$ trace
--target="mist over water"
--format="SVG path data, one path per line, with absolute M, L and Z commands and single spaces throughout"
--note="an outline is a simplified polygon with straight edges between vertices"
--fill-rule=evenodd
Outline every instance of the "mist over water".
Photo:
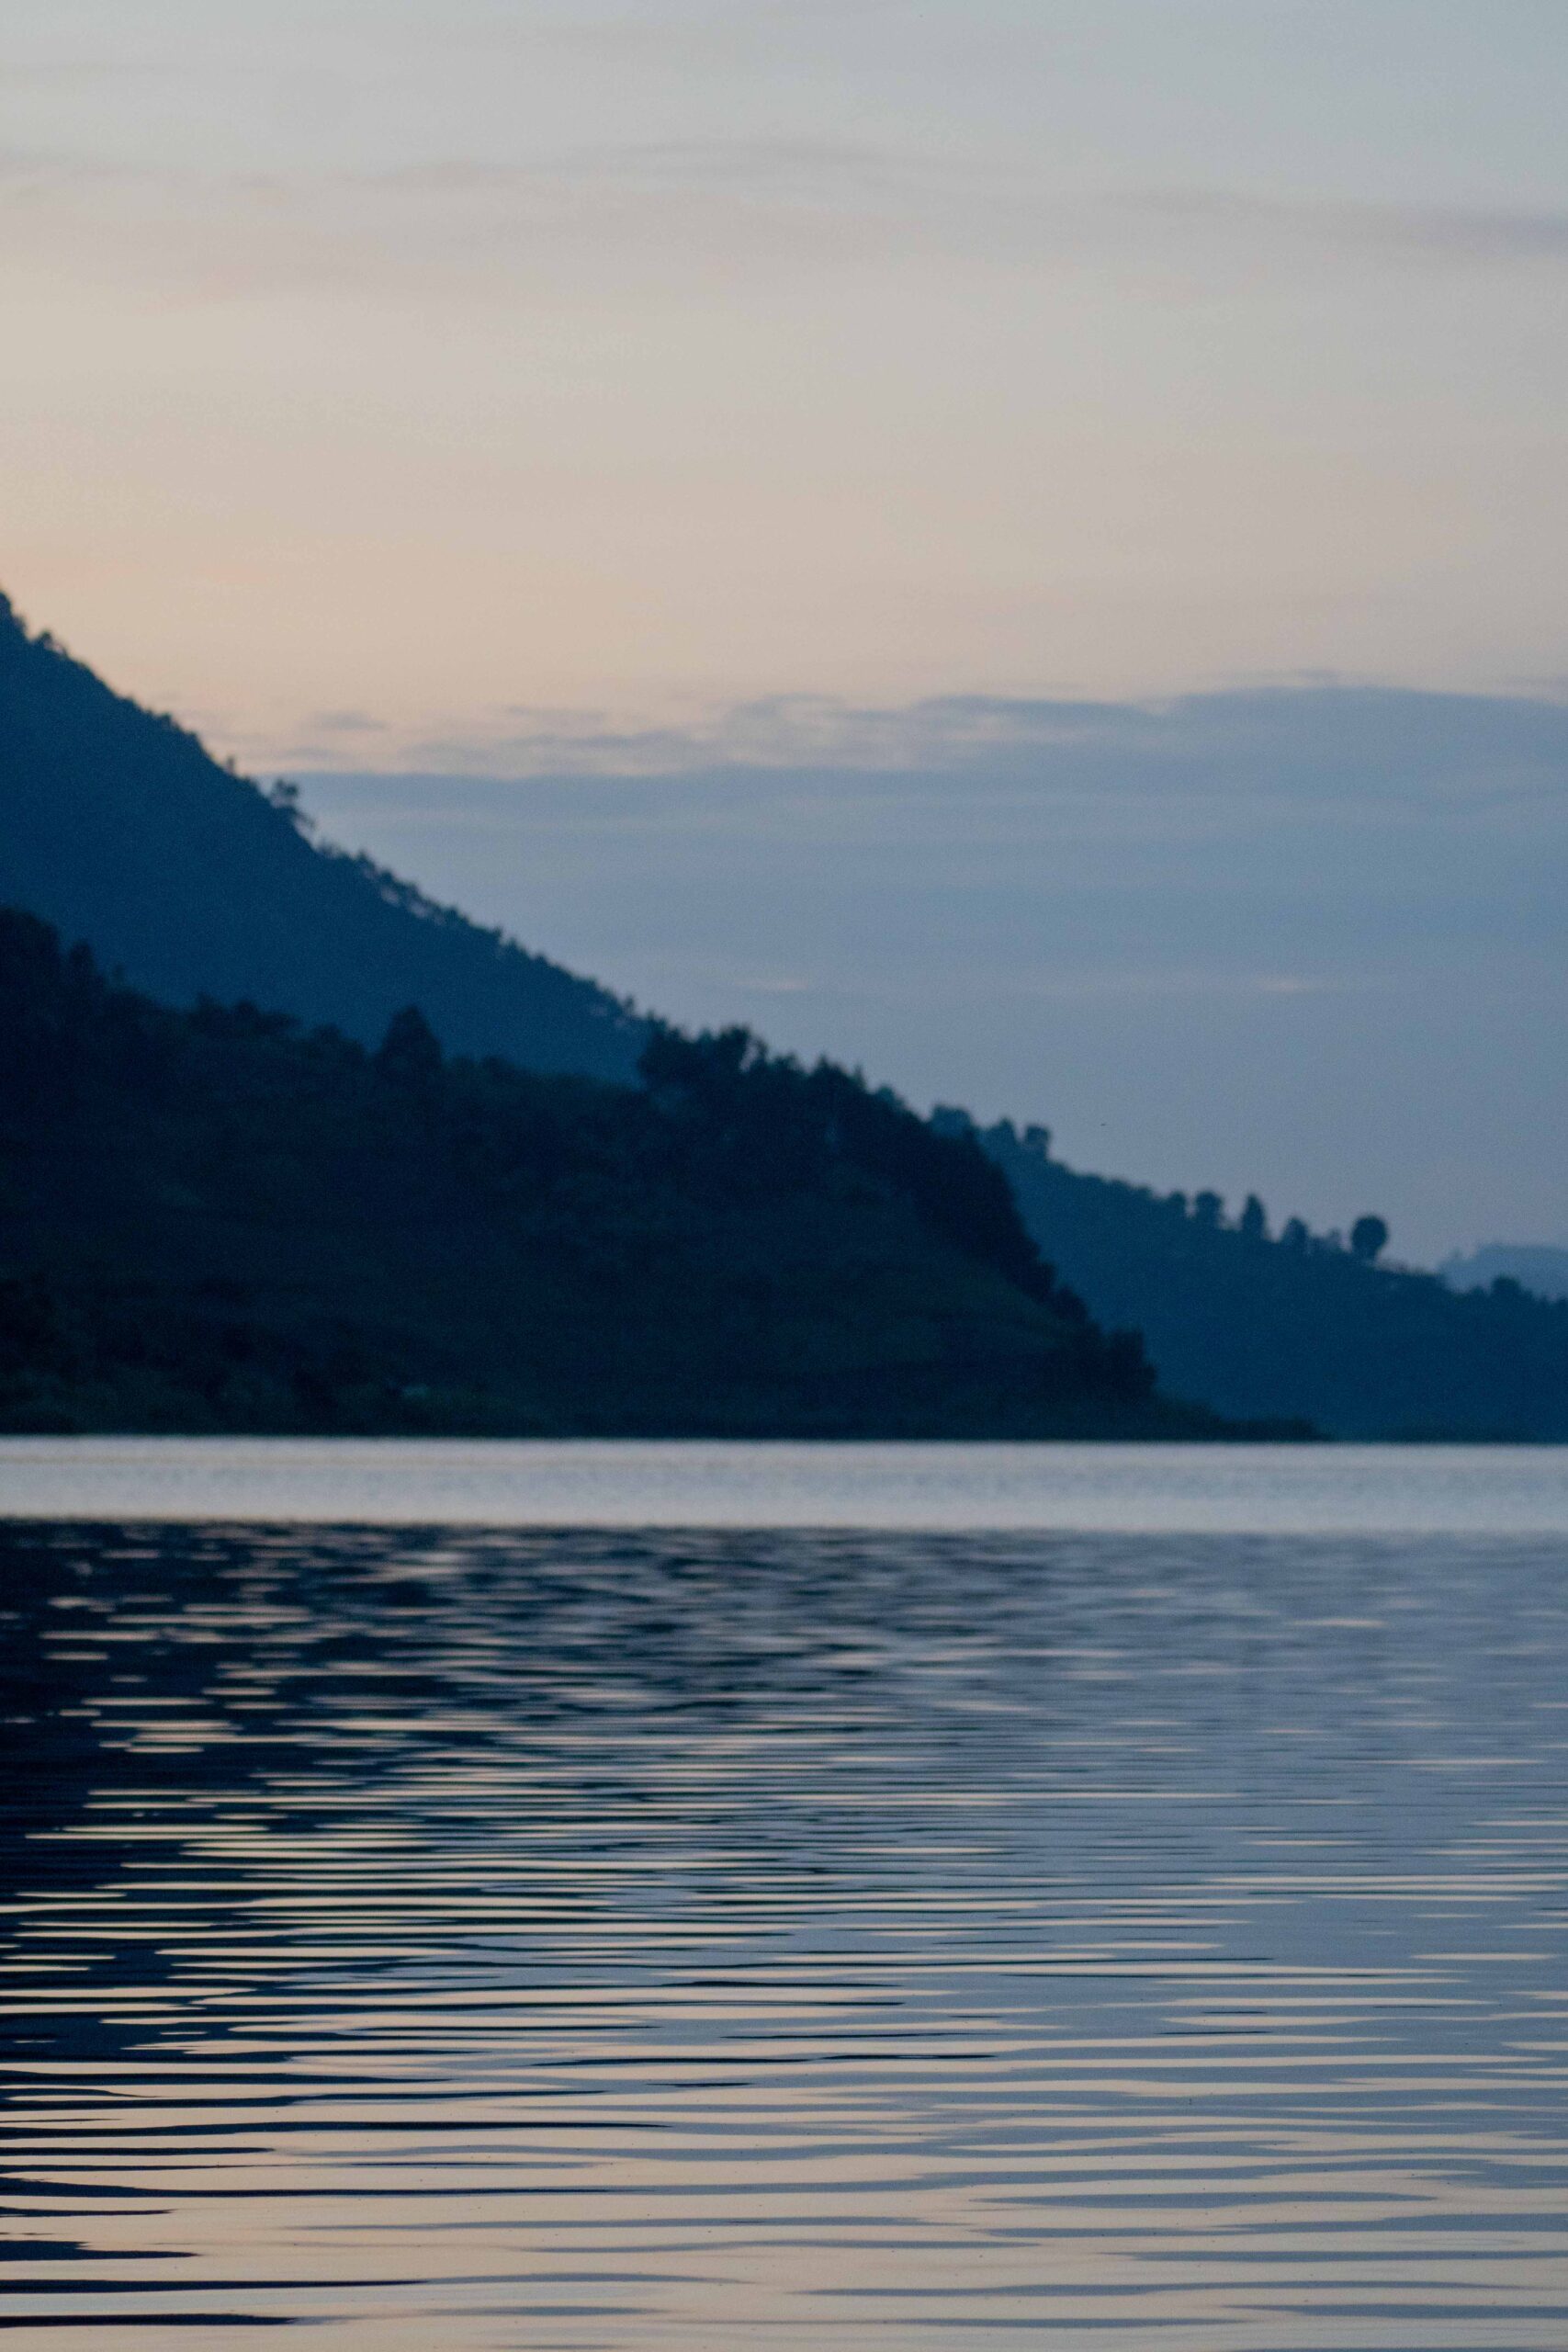
M 0 1524 L 4 1717 L 5 2298 L 0 2321 L 19 2343 L 228 2352 L 279 2324 L 324 2352 L 615 2352 L 1039 2345 L 1155 2352 L 1557 2352 L 1567 2338 L 1568 1543 L 1541 1504 L 1514 1526 L 1506 1467 L 1444 1527 L 1440 1459 L 1404 1455 L 1405 1503 L 1433 1464 L 1421 1530 L 1404 1533 L 1363 1461 L 1360 1534 L 1270 1504 L 1266 1469 L 1224 1448 L 1188 1456 L 1189 1489 L 1251 1484 L 1252 1529 L 517 1527 L 31 1520 Z M 937 1448 L 902 1453 L 961 1517 Z

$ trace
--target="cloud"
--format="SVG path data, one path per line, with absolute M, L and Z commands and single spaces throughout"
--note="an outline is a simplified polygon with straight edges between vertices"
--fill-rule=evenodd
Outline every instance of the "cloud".
M 106 85 L 118 88 L 129 78 L 154 75 L 164 69 L 145 59 L 101 56 L 9 62 L 0 68 L 0 97 L 14 92 L 50 91 Z
M 874 241 L 880 236 L 974 254 L 1112 266 L 1151 262 L 1201 268 L 1332 262 L 1401 267 L 1421 265 L 1469 269 L 1568 261 L 1568 210 L 1368 202 L 1199 187 L 1066 192 L 1020 168 L 857 141 L 712 139 L 577 149 L 529 168 L 454 162 L 407 166 L 353 184 L 393 199 L 523 227 L 594 200 L 614 209 L 628 200 L 676 208 L 693 226 L 746 228 L 760 244 L 810 239 L 825 223 Z M 854 235 L 835 249 L 851 261 L 861 248 Z
M 1206 187 L 1065 190 L 1027 167 L 868 141 L 756 138 L 628 142 L 568 148 L 523 164 L 441 156 L 378 170 L 222 172 L 169 165 L 117 165 L 63 153 L 0 155 L 0 199 L 10 209 L 13 250 L 93 278 L 168 282 L 204 298 L 284 290 L 468 296 L 551 289 L 558 297 L 626 272 L 671 287 L 738 266 L 839 272 L 917 253 L 970 266 L 1086 269 L 1179 289 L 1184 283 L 1277 284 L 1282 275 L 1334 269 L 1554 270 L 1568 261 L 1568 210 L 1380 203 Z
M 401 774 L 495 781 L 563 780 L 720 782 L 773 774 L 873 796 L 895 788 L 906 811 L 925 789 L 945 793 L 959 783 L 971 796 L 1055 791 L 1119 797 L 1140 795 L 1263 796 L 1275 800 L 1446 801 L 1502 812 L 1540 799 L 1568 808 L 1568 700 L 1429 693 L 1372 685 L 1310 684 L 1239 689 L 1145 703 L 955 695 L 879 707 L 824 696 L 789 695 L 722 706 L 677 724 L 617 724 L 598 708 L 581 712 L 513 704 L 460 730 L 400 739 L 395 762 Z
M 707 140 L 619 142 L 562 151 L 539 165 L 525 166 L 450 160 L 405 164 L 360 177 L 360 184 L 420 198 L 477 197 L 527 203 L 549 187 L 599 187 L 637 193 L 682 188 L 730 192 L 751 201 L 817 204 L 928 200 L 934 194 L 977 194 L 987 183 L 972 170 L 942 159 L 862 142 L 795 139 Z
M 1568 260 L 1568 210 L 1344 201 L 1326 198 L 1283 198 L 1247 192 L 1174 189 L 1142 193 L 1125 199 L 1130 219 L 1141 225 L 1160 222 L 1168 232 L 1187 232 L 1200 239 L 1244 242 L 1283 254 L 1309 251 L 1404 265 L 1417 260 L 1461 266 Z
M 355 734 L 384 731 L 385 722 L 366 713 L 352 711 L 326 711 L 314 714 L 305 723 L 311 731 L 331 734 Z

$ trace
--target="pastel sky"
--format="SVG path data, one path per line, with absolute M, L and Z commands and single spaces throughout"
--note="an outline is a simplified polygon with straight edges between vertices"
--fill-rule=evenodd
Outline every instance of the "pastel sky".
M 911 892 L 877 919 L 933 943 L 896 985 L 864 923 L 781 936 L 766 863 L 783 769 L 939 778 L 956 855 L 976 766 L 952 715 L 1059 698 L 1127 702 L 1332 681 L 1560 704 L 1568 689 L 1568 8 L 1554 0 L 53 0 L 11 17 L 0 43 L 1 585 L 120 685 L 189 719 L 254 768 L 421 780 L 418 825 L 392 786 L 316 786 L 327 815 L 559 954 L 679 1013 L 741 1001 L 750 906 L 802 1009 L 789 1042 L 863 1054 L 924 1097 L 981 1091 L 1151 1174 L 1236 1190 L 1266 1163 L 1297 1167 L 1308 1212 L 1384 1207 L 1428 1249 L 1486 1236 L 1560 1238 L 1562 1099 L 1544 1036 L 1550 918 L 1488 854 L 1484 968 L 1502 989 L 1518 933 L 1536 977 L 1483 1039 L 1460 1017 L 1396 1067 L 1397 1125 L 1369 1156 L 1334 1019 L 1303 1032 L 1300 1112 L 1326 1140 L 1309 1166 L 1278 1105 L 1226 1096 L 1237 1056 L 1202 982 L 1214 918 L 1173 914 L 1187 848 L 1150 865 L 1099 944 L 1044 883 L 1064 819 L 1056 785 L 1035 795 L 1012 917 L 1047 941 L 1054 984 L 1142 989 L 1201 1102 L 1190 1122 L 1130 1087 L 1111 1122 L 1086 1069 L 1113 1041 L 1059 1023 L 1057 1057 L 1006 1059 L 992 1002 L 958 982 L 996 964 L 982 905 Z M 694 854 L 679 872 L 680 936 L 600 922 L 537 887 L 525 782 L 503 799 L 507 856 L 473 867 L 475 781 L 619 776 L 661 874 L 693 831 L 635 782 L 718 769 L 752 865 L 721 890 Z M 1296 978 L 1336 1004 L 1422 928 L 1349 871 L 1335 945 L 1269 956 L 1264 908 L 1292 888 L 1292 844 L 1260 820 L 1242 866 L 1247 925 L 1214 955 L 1245 994 Z M 1435 1177 L 1420 1076 L 1446 1039 L 1453 1081 L 1493 1139 Z M 1395 729 L 1416 868 L 1437 871 L 1443 767 Z M 1561 856 L 1564 769 L 1532 774 L 1530 878 Z M 931 794 L 911 781 L 878 816 L 886 843 L 931 839 Z M 794 844 L 828 888 L 836 834 L 828 821 Z M 953 976 L 916 1002 L 916 967 Z
M 407 739 L 467 733 L 513 704 L 663 711 L 767 694 L 1135 693 L 1326 668 L 1360 677 L 1495 686 L 1562 674 L 1567 578 L 1568 14 L 1558 0 L 53 0 L 9 16 L 0 99 L 8 582 L 23 605 L 260 758 L 308 753 L 321 719 L 357 713 Z

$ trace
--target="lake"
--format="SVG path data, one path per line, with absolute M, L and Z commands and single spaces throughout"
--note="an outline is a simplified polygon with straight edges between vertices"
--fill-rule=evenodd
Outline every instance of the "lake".
M 5 2245 L 0 2323 L 20 2346 L 234 2352 L 277 2329 L 316 2352 L 1563 2352 L 1568 2322 L 1568 1449 L 520 1445 L 16 1439 L 0 1442 Z

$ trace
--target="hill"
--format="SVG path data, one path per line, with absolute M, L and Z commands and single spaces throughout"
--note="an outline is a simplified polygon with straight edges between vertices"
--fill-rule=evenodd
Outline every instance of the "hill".
M 141 987 L 175 1004 L 249 998 L 373 1043 L 399 1006 L 416 1001 L 451 1049 L 504 1055 L 530 1068 L 631 1080 L 647 1026 L 609 992 L 483 928 L 371 864 L 311 841 L 286 790 L 271 797 L 213 759 L 192 733 L 116 694 L 46 635 L 31 635 L 0 595 L 0 901 L 29 907 Z
M 1047 1135 L 1002 1124 L 985 1133 L 984 1145 L 1009 1178 L 1029 1231 L 1100 1319 L 1136 1324 L 1167 1381 L 1180 1393 L 1200 1396 L 1219 1410 L 1306 1418 L 1338 1438 L 1568 1440 L 1568 1303 L 1545 1301 L 1505 1279 L 1483 1290 L 1455 1292 L 1439 1276 L 1377 1263 L 1387 1231 L 1373 1218 L 1356 1232 L 1361 1253 L 1294 1220 L 1271 1238 L 1261 1204 L 1252 1201 L 1233 1223 L 1215 1194 L 1169 1194 L 1073 1170 L 1051 1157 Z M 969 1125 L 961 1114 L 942 1114 L 938 1123 L 962 1133 Z
M 1444 1281 L 1454 1290 L 1470 1291 L 1494 1286 L 1499 1281 L 1515 1283 L 1544 1299 L 1568 1300 L 1568 1250 L 1544 1245 L 1517 1245 L 1492 1243 L 1478 1248 L 1468 1256 L 1454 1254 L 1438 1270 Z
M 1069 1170 L 1004 1123 L 983 1140 L 1021 1204 L 1024 1232 L 962 1113 L 923 1123 L 837 1071 L 802 1072 L 751 1047 L 681 1042 L 602 989 L 479 926 L 369 863 L 314 842 L 282 788 L 269 796 L 212 759 L 193 735 L 113 692 L 0 600 L 0 895 L 47 918 L 177 1012 L 85 976 L 48 1016 L 90 1073 L 72 1156 L 45 1122 L 13 1125 L 15 1225 L 0 1235 L 15 1279 L 12 1411 L 201 1426 L 460 1426 L 991 1433 L 1172 1424 L 1132 1342 L 1104 1340 L 1092 1322 L 1143 1331 L 1169 1385 L 1233 1416 L 1314 1424 L 1338 1435 L 1568 1438 L 1568 1312 L 1503 1280 L 1478 1290 L 1375 1263 L 1294 1224 L 1274 1239 L 1255 1207 L 1232 1225 L 1212 1194 L 1187 1200 Z M 422 1109 L 387 1093 L 387 1058 L 365 1052 L 415 1002 L 443 1043 Z M 960 1168 L 975 1224 L 947 1228 L 932 1170 Z M 122 1031 L 154 1096 L 141 1109 L 103 1045 Z M 23 1376 L 33 1328 L 57 1352 L 41 1387 Z M 477 1133 L 513 1169 L 505 1179 L 463 1158 Z M 649 1044 L 664 1091 L 630 1091 Z M 419 1216 L 385 1194 L 383 1159 Z M 118 1191 L 100 1164 L 112 1149 L 127 1172 Z M 534 1370 L 518 1354 L 520 1329 L 536 1333 Z M 611 1082 L 574 1093 L 562 1072 Z M 1036 1246 L 1073 1286 L 1052 1285 Z M 776 1146 L 795 1178 L 767 1172 Z M 681 1052 L 691 1084 L 670 1091 Z
M 400 1013 L 378 1050 L 248 1005 L 174 1010 L 106 980 L 85 948 L 62 956 L 55 933 L 29 914 L 4 911 L 0 930 L 0 1427 L 64 1429 L 993 1437 L 1225 1434 L 1213 1417 L 1163 1402 L 1135 1335 L 1103 1333 L 1037 1256 L 999 1172 L 970 1136 L 948 1137 L 840 1069 L 773 1059 L 740 1031 L 699 1040 L 656 1032 L 637 1089 L 523 1071 L 498 1059 L 447 1058 L 417 1012 Z

